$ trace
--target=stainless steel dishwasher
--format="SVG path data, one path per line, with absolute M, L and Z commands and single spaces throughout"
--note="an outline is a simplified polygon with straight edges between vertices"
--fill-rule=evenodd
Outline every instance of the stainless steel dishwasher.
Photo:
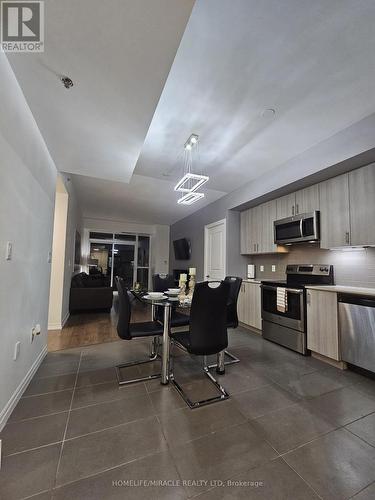
M 375 297 L 370 297 L 343 293 L 338 295 L 339 309 L 339 319 L 341 343 L 342 359 L 347 362 L 375 373 Z

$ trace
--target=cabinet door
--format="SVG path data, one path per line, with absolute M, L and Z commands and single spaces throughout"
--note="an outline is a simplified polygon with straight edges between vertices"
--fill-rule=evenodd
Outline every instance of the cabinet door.
M 338 316 L 337 293 L 315 290 L 307 290 L 307 346 L 310 350 L 335 360 L 340 360 L 338 324 Z
M 241 254 L 248 254 L 247 241 L 248 243 L 248 212 L 247 210 L 240 213 L 240 250 Z
M 249 252 L 251 254 L 255 254 L 260 252 L 260 243 L 262 235 L 262 211 L 261 206 L 256 206 L 250 210 L 249 236 L 248 244 Z
M 321 240 L 321 248 L 330 248 L 346 246 L 350 244 L 350 227 L 349 204 L 349 188 L 348 173 L 340 176 L 333 178 L 319 184 L 320 216 Z
M 295 213 L 298 214 L 309 213 L 319 209 L 320 205 L 319 200 L 319 189 L 318 185 L 314 185 L 307 188 L 300 190 L 296 192 L 296 198 Z
M 274 228 L 273 224 L 276 219 L 276 200 L 271 201 L 260 205 L 261 219 L 261 225 L 262 231 L 260 235 L 259 253 L 271 253 L 277 251 L 277 245 L 274 244 Z
M 239 322 L 247 324 L 246 323 L 246 318 L 247 320 L 246 313 L 247 309 L 246 302 L 245 287 L 245 283 L 242 283 L 239 294 L 238 298 L 237 307 L 237 311 Z
M 375 245 L 375 163 L 349 173 L 350 214 L 351 240 L 351 245 Z
M 295 193 L 293 193 L 276 199 L 277 220 L 289 217 L 295 215 Z
M 261 330 L 262 326 L 261 321 L 261 288 L 260 284 L 254 283 L 247 283 L 246 286 L 247 290 L 247 294 L 249 297 L 249 325 L 257 329 Z

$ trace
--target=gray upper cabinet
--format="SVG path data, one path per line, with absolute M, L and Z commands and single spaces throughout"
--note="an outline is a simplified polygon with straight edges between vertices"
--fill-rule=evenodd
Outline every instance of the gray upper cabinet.
M 330 248 L 346 246 L 350 244 L 350 226 L 349 203 L 349 184 L 348 173 L 320 183 L 319 188 L 320 210 L 321 244 L 321 248 Z
M 295 201 L 296 203 L 295 193 L 293 193 L 276 199 L 276 218 L 277 220 L 293 216 L 295 215 Z
M 246 254 L 248 253 L 247 248 L 248 230 L 249 224 L 248 225 L 249 214 L 249 210 L 246 210 L 240 213 L 240 250 L 241 254 Z
M 260 252 L 260 248 L 262 236 L 262 212 L 261 205 L 260 205 L 250 209 L 250 213 L 249 226 L 250 226 L 248 242 L 248 253 L 253 254 Z
M 317 184 L 290 194 L 279 198 L 276 201 L 276 209 L 277 219 L 281 219 L 300 214 L 312 212 L 319 209 L 320 204 L 319 201 L 319 189 Z
M 367 166 L 353 171 L 349 173 L 350 212 L 351 245 L 375 245 L 375 164 L 371 164 Z
M 295 213 L 296 215 L 305 213 L 309 213 L 320 209 L 319 192 L 319 185 L 314 185 L 307 188 L 300 190 L 295 193 Z
M 262 253 L 272 253 L 277 251 L 277 245 L 274 244 L 274 228 L 273 223 L 276 219 L 276 199 L 260 205 L 261 213 L 261 218 L 262 232 L 260 242 L 260 246 L 259 251 Z
M 273 227 L 273 223 L 276 218 L 276 199 L 242 212 L 240 217 L 241 225 L 241 254 L 247 254 L 270 253 L 277 251 L 277 247 L 274 243 Z
M 321 238 L 320 247 L 328 249 L 349 246 L 358 246 L 375 245 L 375 163 L 369 165 L 279 198 L 255 207 L 241 214 L 241 253 L 246 254 L 269 253 L 277 252 L 279 248 L 274 244 L 273 221 L 301 214 L 320 210 L 320 228 Z

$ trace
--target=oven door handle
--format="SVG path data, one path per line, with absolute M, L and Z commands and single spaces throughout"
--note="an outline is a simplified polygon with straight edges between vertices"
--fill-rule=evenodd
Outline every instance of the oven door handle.
M 285 288 L 288 293 L 300 294 L 300 295 L 304 293 L 304 291 L 305 290 L 301 289 Z M 271 286 L 267 285 L 262 285 L 262 288 L 266 290 L 272 290 L 276 291 L 278 287 Z M 279 288 L 283 288 L 285 287 L 281 287 Z

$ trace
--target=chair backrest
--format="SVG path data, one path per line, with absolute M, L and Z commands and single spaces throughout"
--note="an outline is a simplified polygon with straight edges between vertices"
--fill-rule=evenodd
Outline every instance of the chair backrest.
M 238 320 L 237 307 L 238 298 L 242 283 L 242 278 L 233 276 L 226 276 L 224 281 L 229 283 L 230 287 L 229 297 L 228 301 L 227 310 L 227 326 L 231 328 L 237 328 L 238 324 Z
M 175 283 L 173 277 L 173 276 L 166 274 L 165 275 L 161 274 L 155 274 L 152 279 L 153 283 L 153 291 L 156 292 L 163 292 L 167 290 L 169 289 L 167 288 L 176 288 Z
M 131 306 L 129 298 L 127 289 L 124 282 L 123 278 L 116 276 L 115 279 L 116 285 L 118 292 L 118 316 L 117 332 L 120 338 L 129 340 L 132 338 L 130 332 Z
M 217 353 L 225 349 L 228 345 L 227 328 L 226 324 L 227 314 L 226 306 L 228 301 L 230 285 L 222 280 L 217 287 L 213 287 L 211 282 L 201 282 L 196 284 L 192 300 L 190 318 L 190 352 L 197 355 L 208 355 Z M 217 285 L 217 282 L 213 284 Z

